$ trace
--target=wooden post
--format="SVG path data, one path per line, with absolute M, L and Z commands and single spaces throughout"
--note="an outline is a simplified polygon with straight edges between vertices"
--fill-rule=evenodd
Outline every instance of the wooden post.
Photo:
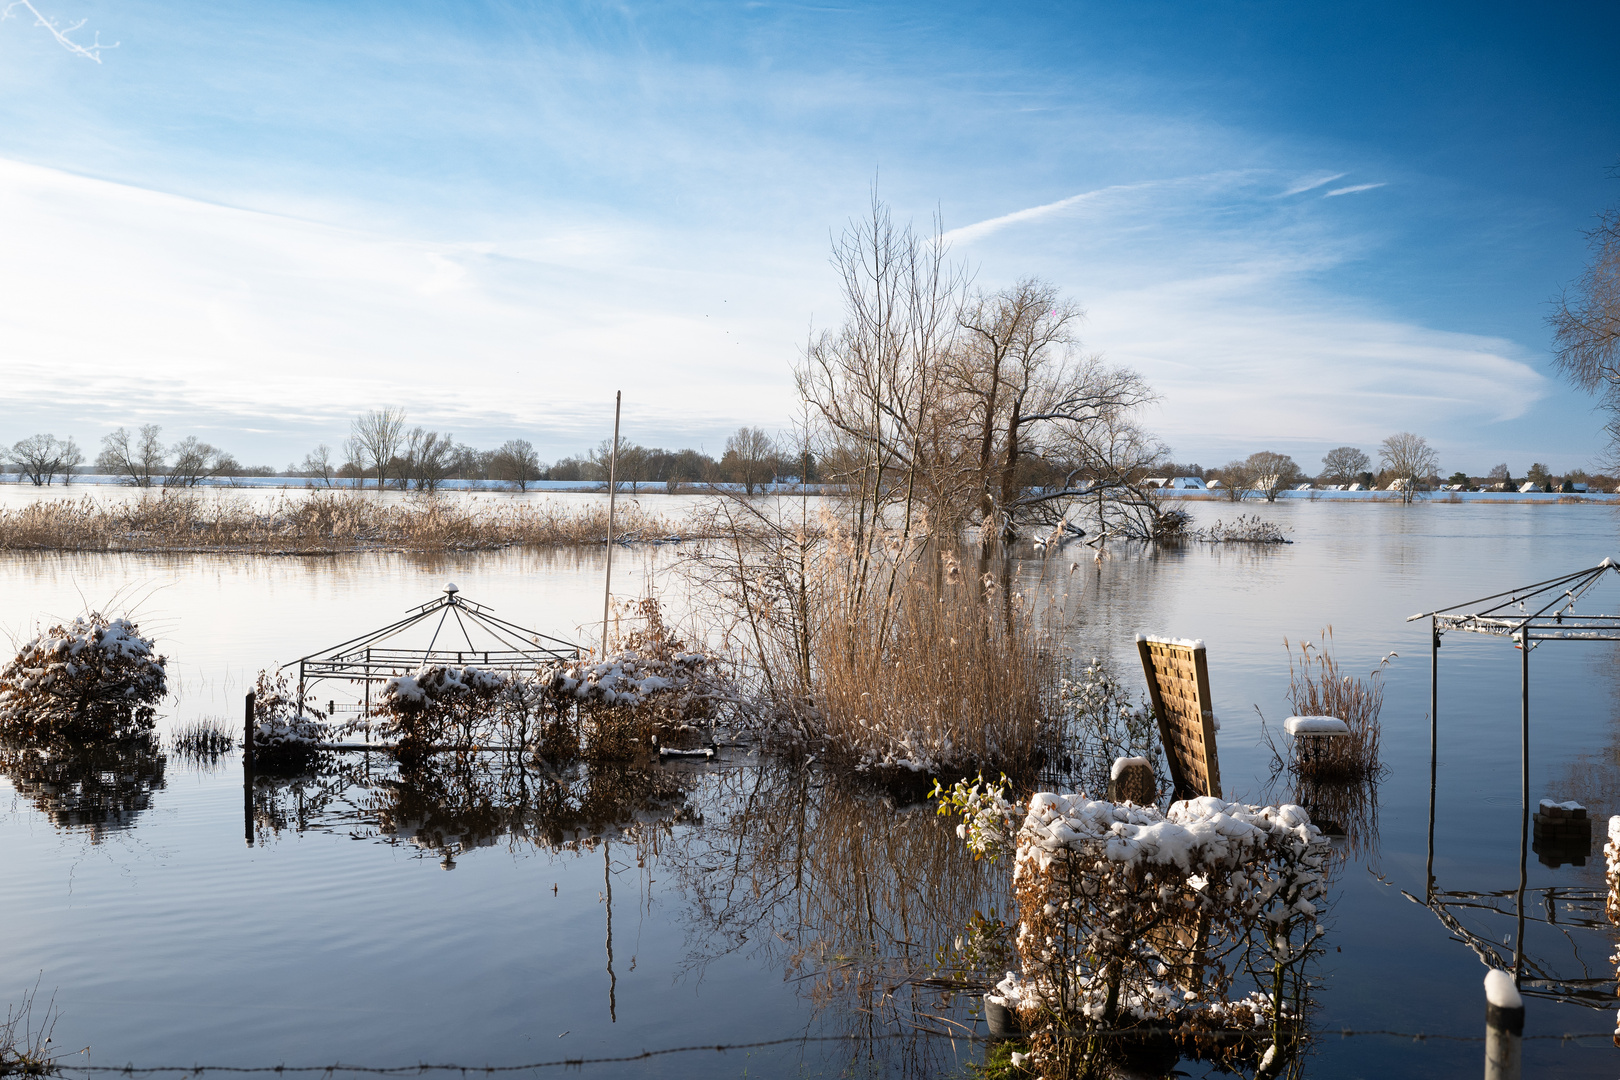
M 611 588 L 611 575 L 613 555 L 613 532 L 616 495 L 616 459 L 620 428 L 620 412 L 622 391 L 616 391 L 614 433 L 610 453 L 609 493 L 610 499 L 607 540 L 606 572 L 602 637 L 602 658 L 605 662 L 608 650 L 608 631 Z
M 254 731 L 255 693 L 251 690 L 246 694 L 245 705 L 243 755 L 244 833 L 246 842 L 249 847 L 253 846 L 254 836 L 253 811 L 254 747 Z
M 1505 971 L 1494 969 L 1486 974 L 1484 983 L 1487 997 L 1485 1080 L 1520 1080 L 1522 1041 L 1525 1011 L 1522 998 L 1512 978 Z

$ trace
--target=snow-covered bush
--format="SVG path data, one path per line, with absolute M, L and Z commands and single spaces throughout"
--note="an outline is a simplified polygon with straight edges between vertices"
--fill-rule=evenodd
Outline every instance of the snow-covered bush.
M 1221 1042 L 1225 1053 L 1256 1052 L 1297 1037 L 1306 981 L 1303 967 L 1317 951 L 1326 886 L 1322 871 L 1327 845 L 1300 806 L 1248 806 L 1207 797 L 1172 804 L 1168 811 L 1041 792 L 1033 797 L 1016 839 L 1014 886 L 1021 914 L 1015 941 L 1022 969 L 997 986 L 999 999 L 1018 1012 L 1044 1078 L 1096 1074 L 1107 1056 L 1107 1031 L 1143 1024 L 1174 1028 L 1196 1049 L 1215 1032 L 1247 1032 L 1249 1044 Z
M 640 626 L 625 637 L 619 650 L 601 658 L 584 658 L 557 665 L 541 674 L 541 683 L 561 710 L 576 705 L 584 722 L 586 750 L 591 756 L 607 758 L 624 757 L 650 745 L 654 737 L 666 740 L 697 736 L 698 727 L 714 719 L 721 705 L 738 701 L 738 695 L 718 658 L 709 652 L 688 646 L 663 620 L 659 601 L 648 597 L 631 606 Z
M 1079 790 L 1105 792 L 1114 762 L 1122 757 L 1143 757 L 1154 767 L 1158 789 L 1163 790 L 1168 786 L 1160 768 L 1163 760 L 1157 723 L 1145 701 L 1126 687 L 1103 657 L 1095 657 L 1076 678 L 1062 678 L 1059 688 L 1065 747 Z
M 317 752 L 325 745 L 339 740 L 350 729 L 329 724 L 325 712 L 302 700 L 297 691 L 289 686 L 285 675 L 260 670 L 254 694 L 254 746 L 256 763 L 263 765 L 298 762 Z
M 155 704 L 166 695 L 166 659 L 155 652 L 153 641 L 140 636 L 138 626 L 129 620 L 92 613 L 51 629 L 23 645 L 16 656 L 0 670 L 0 736 L 31 741 L 53 740 L 102 741 L 141 735 L 153 729 Z
M 392 678 L 383 685 L 380 704 L 374 710 L 383 717 L 379 730 L 383 737 L 395 739 L 402 750 L 413 751 L 446 746 L 471 747 L 504 741 L 500 731 L 501 697 L 514 676 L 469 666 L 425 665 L 411 675 Z

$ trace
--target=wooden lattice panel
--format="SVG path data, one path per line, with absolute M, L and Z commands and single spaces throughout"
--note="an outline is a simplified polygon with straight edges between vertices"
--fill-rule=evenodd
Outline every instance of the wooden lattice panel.
M 1137 640 L 1155 716 L 1178 797 L 1189 795 L 1221 795 L 1213 716 L 1205 650 L 1201 642 L 1193 643 L 1139 636 Z

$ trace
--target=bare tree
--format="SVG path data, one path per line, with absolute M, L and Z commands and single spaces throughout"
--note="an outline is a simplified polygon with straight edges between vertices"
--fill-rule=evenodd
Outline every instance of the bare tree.
M 1321 483 L 1346 484 L 1353 482 L 1363 473 L 1370 469 L 1370 460 L 1366 454 L 1357 448 L 1348 446 L 1342 446 L 1329 451 L 1322 459 L 1323 469 L 1320 478 Z
M 1301 470 L 1289 455 L 1268 451 L 1253 453 L 1244 463 L 1245 471 L 1250 479 L 1251 489 L 1263 495 L 1268 502 L 1275 502 L 1278 493 L 1292 486 L 1301 474 Z
M 96 460 L 96 465 L 105 473 L 121 477 L 122 482 L 132 486 L 149 487 L 165 473 L 165 450 L 161 442 L 161 426 L 153 424 L 142 425 L 137 437 L 132 437 L 127 429 L 120 427 L 103 438 L 101 451 Z
M 237 472 L 240 466 L 231 455 L 193 436 L 188 436 L 169 449 L 173 459 L 163 479 L 163 487 L 196 487 L 210 479 Z
M 449 474 L 453 460 L 454 446 L 452 437 L 417 426 L 408 433 L 405 440 L 403 475 L 420 491 L 435 491 Z
M 1556 367 L 1578 387 L 1600 396 L 1613 417 L 1606 428 L 1611 437 L 1611 457 L 1620 458 L 1620 207 L 1600 213 L 1598 227 L 1587 233 L 1591 257 L 1580 278 L 1555 301 L 1553 313 L 1547 318 L 1554 332 Z
M 494 453 L 489 466 L 491 478 L 511 484 L 521 491 L 526 491 L 528 484 L 541 478 L 544 467 L 532 445 L 525 439 L 512 439 L 503 444 Z
M 352 460 L 363 470 L 370 468 L 376 469 L 377 486 L 379 490 L 385 486 L 388 472 L 400 455 L 404 435 L 405 415 L 404 410 L 390 407 L 379 410 L 371 410 L 352 421 L 350 441 L 347 445 Z
M 70 482 L 73 468 L 83 462 L 83 455 L 72 438 L 58 440 L 52 434 L 37 434 L 14 443 L 9 456 L 21 473 L 37 486 L 49 486 L 57 475 L 63 475 L 65 484 Z
M 1412 502 L 1419 484 L 1430 482 L 1438 471 L 1438 455 L 1422 437 L 1406 431 L 1386 438 L 1380 448 L 1381 466 L 1399 488 L 1404 503 Z
M 306 455 L 299 470 L 305 477 L 318 481 L 320 485 L 329 488 L 334 486 L 337 468 L 332 459 L 332 449 L 327 444 L 322 443 Z
M 774 475 L 779 453 L 774 441 L 763 429 L 744 426 L 727 439 L 720 465 L 721 472 L 734 482 L 743 483 L 746 494 L 752 495 L 756 486 L 768 481 Z
M 1230 501 L 1241 501 L 1255 490 L 1255 476 L 1251 471 L 1247 459 L 1231 461 L 1221 468 L 1219 479 L 1226 497 Z

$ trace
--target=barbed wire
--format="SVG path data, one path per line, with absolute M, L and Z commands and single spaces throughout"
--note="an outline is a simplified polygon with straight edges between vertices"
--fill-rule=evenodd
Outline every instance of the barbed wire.
M 62 1073 L 109 1073 L 129 1076 L 174 1073 L 200 1076 L 209 1072 L 236 1074 L 319 1074 L 352 1073 L 387 1076 L 449 1072 L 486 1075 L 588 1065 L 629 1063 L 677 1054 L 761 1049 L 792 1044 L 868 1042 L 921 1036 L 973 1043 L 999 1041 L 999 1037 L 973 1033 L 956 1033 L 919 1029 L 911 1031 L 871 1035 L 797 1036 L 741 1043 L 687 1045 L 616 1056 L 572 1057 L 509 1065 L 474 1065 L 420 1062 L 414 1065 L 372 1066 L 340 1063 L 296 1066 L 167 1065 L 155 1066 L 74 1065 L 58 1059 L 55 1064 Z M 1391 1029 L 1361 1029 L 1343 1028 L 1320 1031 L 1315 1037 L 1389 1037 L 1411 1041 L 1484 1042 L 1485 1036 L 1399 1031 Z M 1616 1034 L 1608 1031 L 1525 1035 L 1523 1040 L 1574 1042 L 1591 1039 L 1615 1040 Z M 1138 1036 L 1191 1034 L 1178 1028 L 1146 1028 L 1136 1027 L 1093 1032 L 1100 1035 Z M 1251 1033 L 1199 1032 L 1203 1038 L 1252 1038 Z

